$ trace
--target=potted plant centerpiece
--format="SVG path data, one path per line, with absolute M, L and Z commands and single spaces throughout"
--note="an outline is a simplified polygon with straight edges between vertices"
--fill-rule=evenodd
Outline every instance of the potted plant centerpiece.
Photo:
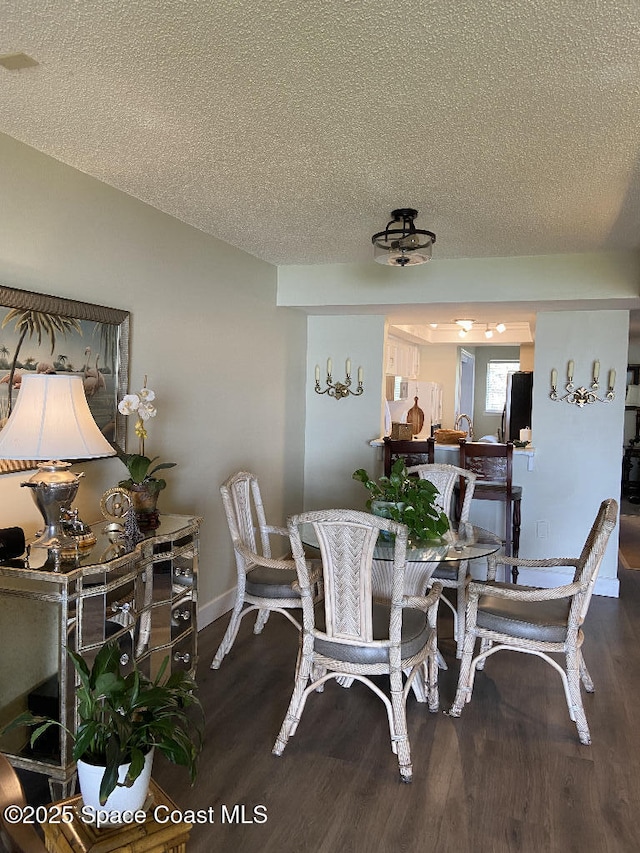
M 409 538 L 417 542 L 440 539 L 449 529 L 449 522 L 447 516 L 437 504 L 438 488 L 429 481 L 408 475 L 404 459 L 400 458 L 394 462 L 389 476 L 382 476 L 375 482 L 364 469 L 357 469 L 351 477 L 363 484 L 370 494 L 366 506 L 373 514 L 406 524 L 409 529 Z
M 114 640 L 101 647 L 90 668 L 85 658 L 69 650 L 80 684 L 77 689 L 78 723 L 76 733 L 69 732 L 74 742 L 72 757 L 77 763 L 79 785 L 84 805 L 113 812 L 141 809 L 147 796 L 154 750 L 158 750 L 172 762 L 188 769 L 192 784 L 196 777 L 197 759 L 202 745 L 201 726 L 190 715 L 189 709 L 194 708 L 201 715 L 203 711 L 195 694 L 196 683 L 188 673 L 179 670 L 163 678 L 169 658 L 164 661 L 156 678 L 151 681 L 136 668 L 125 675 L 121 668 L 121 650 Z M 26 725 L 37 726 L 31 736 L 31 746 L 50 725 L 61 725 L 58 721 L 25 712 L 12 721 L 5 731 Z
M 139 452 L 135 454 L 127 454 L 116 448 L 120 459 L 124 462 L 129 472 L 129 478 L 120 481 L 118 485 L 131 493 L 131 498 L 140 530 L 144 532 L 155 529 L 160 525 L 157 509 L 158 494 L 166 487 L 166 480 L 154 476 L 158 471 L 174 467 L 177 463 L 167 462 L 152 466 L 158 457 L 149 458 L 145 454 L 145 441 L 147 434 L 145 423 L 157 414 L 157 409 L 154 403 L 155 393 L 147 387 L 147 378 L 145 375 L 143 387 L 137 394 L 127 394 L 118 405 L 118 409 L 123 415 L 137 414 L 135 433 L 139 440 Z

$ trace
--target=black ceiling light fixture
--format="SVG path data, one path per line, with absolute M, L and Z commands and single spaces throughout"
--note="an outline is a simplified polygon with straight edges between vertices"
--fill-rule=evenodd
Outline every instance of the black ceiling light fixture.
M 437 237 L 433 232 L 415 228 L 414 219 L 419 214 L 417 210 L 409 208 L 402 208 L 391 211 L 392 219 L 388 222 L 385 230 L 374 234 L 371 239 L 374 246 L 374 260 L 379 263 L 387 265 L 403 267 L 409 265 L 416 265 L 428 262 L 432 255 L 432 247 Z

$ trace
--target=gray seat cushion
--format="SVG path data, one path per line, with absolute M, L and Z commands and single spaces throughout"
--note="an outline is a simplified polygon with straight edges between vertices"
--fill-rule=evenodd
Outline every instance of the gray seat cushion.
M 559 643 L 564 642 L 571 599 L 561 599 L 537 602 L 504 599 L 489 595 L 482 595 L 479 600 L 477 619 L 477 625 L 481 628 L 507 634 L 523 639 L 538 641 Z M 515 589 L 523 589 L 523 587 L 508 585 Z
M 315 651 L 324 656 L 350 663 L 365 664 L 388 663 L 389 656 L 388 649 L 344 644 L 338 642 L 316 638 L 314 645 Z M 418 653 L 428 641 L 429 631 L 426 614 L 421 611 L 413 609 L 403 609 L 401 657 L 406 660 Z M 388 639 L 389 629 L 390 606 L 382 604 L 373 604 L 373 639 Z M 316 608 L 316 629 L 325 631 L 324 607 L 320 603 Z
M 291 588 L 291 584 L 298 579 L 295 569 L 277 569 L 259 566 L 248 572 L 246 578 L 246 593 L 256 597 L 280 599 L 289 598 L 298 598 L 299 594 Z

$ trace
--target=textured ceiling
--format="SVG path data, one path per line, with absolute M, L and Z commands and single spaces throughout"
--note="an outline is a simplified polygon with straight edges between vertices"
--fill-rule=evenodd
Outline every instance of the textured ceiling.
M 371 234 L 384 227 L 392 207 L 411 206 L 421 211 L 416 225 L 437 232 L 433 258 L 524 255 L 640 246 L 640 2 L 636 0 L 440 0 L 190 0 L 126 0 L 103 2 L 56 0 L 4 0 L 0 13 L 0 54 L 24 51 L 40 65 L 15 72 L 0 68 L 0 130 L 231 244 L 275 264 L 367 261 L 372 257 Z

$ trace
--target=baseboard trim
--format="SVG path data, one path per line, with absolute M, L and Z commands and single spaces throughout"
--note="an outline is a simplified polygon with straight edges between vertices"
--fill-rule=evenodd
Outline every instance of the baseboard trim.
M 233 588 L 203 605 L 199 605 L 198 612 L 198 631 L 203 629 L 228 612 L 232 609 L 235 602 L 236 594 L 236 587 Z

